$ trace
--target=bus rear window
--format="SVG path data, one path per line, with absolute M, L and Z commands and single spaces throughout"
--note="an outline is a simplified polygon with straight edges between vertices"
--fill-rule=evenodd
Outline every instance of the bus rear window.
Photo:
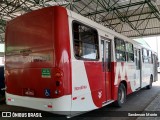
M 74 54 L 77 59 L 95 60 L 99 58 L 98 43 L 98 34 L 96 30 L 92 28 L 82 24 L 78 22 L 75 22 L 74 20 L 73 25 L 73 34 Z

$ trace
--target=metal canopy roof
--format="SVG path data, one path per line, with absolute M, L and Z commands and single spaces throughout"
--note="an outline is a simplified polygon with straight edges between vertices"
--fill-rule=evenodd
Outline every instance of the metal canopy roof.
M 160 34 L 160 0 L 1 0 L 0 3 L 0 42 L 4 42 L 4 37 L 6 22 L 18 16 L 30 11 L 49 6 L 53 6 L 57 5 L 65 7 L 92 20 L 112 29 L 129 37 L 139 37 L 152 35 L 156 35 Z

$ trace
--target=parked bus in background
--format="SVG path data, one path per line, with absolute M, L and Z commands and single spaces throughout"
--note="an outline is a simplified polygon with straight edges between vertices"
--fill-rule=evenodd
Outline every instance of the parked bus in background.
M 152 82 L 157 80 L 157 54 L 149 48 L 122 35 L 73 12 L 62 7 L 55 6 L 33 11 L 31 12 L 16 18 L 8 23 L 6 29 L 6 56 L 5 54 L 6 64 L 6 103 L 9 105 L 21 106 L 31 108 L 47 111 L 51 111 L 58 114 L 63 114 L 70 116 L 86 111 L 97 109 L 113 102 L 118 106 L 122 106 L 126 100 L 126 95 L 145 87 L 149 89 L 152 87 Z
M 5 82 L 4 75 L 4 65 L 0 65 L 0 102 L 5 100 L 5 91 L 3 89 L 5 88 L 5 84 L 4 80 Z
M 160 73 L 160 62 L 156 62 L 158 63 L 157 66 L 157 72 Z

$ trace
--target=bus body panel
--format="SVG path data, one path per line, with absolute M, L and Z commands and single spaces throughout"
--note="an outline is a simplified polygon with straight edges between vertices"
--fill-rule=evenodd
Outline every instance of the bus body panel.
M 9 105 L 21 106 L 35 109 L 51 112 L 64 115 L 70 115 L 70 114 L 69 110 L 70 111 L 71 104 L 70 100 L 71 102 L 71 95 L 66 95 L 59 98 L 50 99 L 44 98 L 37 98 L 29 97 L 25 96 L 25 97 L 20 96 L 7 93 L 6 94 L 6 103 Z M 62 104 L 63 102 L 63 106 Z
M 74 60 L 73 62 L 72 60 L 72 67 L 73 65 L 72 70 L 72 109 L 70 110 L 75 111 L 86 111 L 95 109 L 99 107 L 100 106 L 96 106 L 96 105 L 93 98 L 92 93 L 92 91 L 91 86 L 89 81 L 87 72 L 85 68 L 84 62 L 82 61 L 78 61 Z M 80 70 L 80 72 L 78 71 L 76 70 Z
M 154 75 L 153 72 L 154 68 L 153 70 L 153 62 L 152 64 L 150 63 L 143 63 L 142 66 L 142 87 L 141 85 L 142 88 L 150 84 L 150 82 L 151 74 L 153 76 Z
M 13 20 L 9 22 L 7 26 L 6 45 L 6 84 L 7 88 L 6 93 L 15 95 L 19 97 L 28 97 L 32 99 L 37 98 L 43 99 L 43 98 L 47 99 L 51 99 L 55 98 L 64 99 L 61 96 L 71 95 L 71 64 L 70 60 L 71 58 L 70 51 L 69 36 L 68 17 L 66 9 L 61 7 L 49 7 L 26 14 Z M 6 96 L 7 103 L 9 104 L 8 98 L 11 96 Z M 68 111 L 71 107 L 71 96 L 70 101 Z M 17 103 L 13 105 L 18 105 L 15 97 L 15 103 Z M 29 100 L 27 104 L 30 104 Z
M 100 71 L 102 72 L 102 66 L 101 55 L 100 57 L 100 61 L 97 61 L 91 62 L 90 66 L 89 64 L 90 62 L 88 61 L 84 62 L 86 66 L 86 71 L 88 71 L 87 76 L 88 76 L 88 80 L 90 84 L 89 84 L 91 88 L 91 91 L 95 91 L 97 90 L 92 96 L 94 103 L 97 104 L 98 107 L 101 107 L 100 104 L 102 105 L 102 102 L 109 100 L 107 99 L 102 98 L 102 100 L 97 100 L 95 97 L 94 99 L 93 95 L 97 96 L 98 96 L 98 90 L 99 88 L 99 92 L 102 91 L 102 96 L 103 96 L 107 95 L 103 93 L 106 93 L 104 92 L 105 90 L 103 86 L 105 86 L 102 84 L 105 84 L 104 77 Z M 140 82 L 133 80 L 135 75 L 133 74 L 128 74 L 130 72 L 127 72 L 128 75 L 127 76 L 133 79 L 123 79 L 119 80 L 116 84 L 112 83 L 111 90 L 112 88 L 112 94 L 111 92 L 112 98 L 112 99 L 116 100 L 117 98 L 117 94 L 119 83 L 123 80 L 125 80 L 128 86 L 127 87 L 127 94 L 131 93 L 136 90 L 139 86 L 134 86 L 130 83 L 130 80 L 133 84 L 133 82 L 137 82 L 137 84 L 136 85 Z M 78 18 L 79 17 L 72 14 L 71 19 L 70 21 L 76 20 L 81 22 L 85 24 L 85 25 L 92 26 L 92 27 L 97 29 L 99 34 L 99 35 L 103 35 L 103 36 L 107 35 L 110 40 L 111 38 L 111 42 L 114 37 L 115 36 L 111 37 L 113 36 L 109 33 L 105 32 L 100 29 L 99 29 L 89 22 L 85 20 Z M 111 73 L 113 73 L 110 78 L 112 82 L 116 80 L 115 79 L 114 77 L 116 72 L 115 73 L 114 69 L 115 71 L 117 67 L 118 69 L 120 68 L 115 65 L 118 64 L 118 66 L 120 66 L 119 63 L 114 63 L 113 62 L 112 69 L 113 69 Z M 111 57 L 112 62 L 115 61 L 115 60 L 114 51 Z M 132 63 L 132 67 L 133 66 L 131 70 L 134 71 L 136 70 L 134 66 L 134 63 Z M 71 31 L 70 36 L 74 35 L 73 34 L 71 29 Z M 75 59 L 74 54 L 75 53 L 71 53 L 73 54 L 72 57 L 73 58 Z M 72 22 L 70 22 L 70 24 L 72 27 Z M 77 60 L 77 65 L 79 61 L 80 62 L 81 61 Z M 122 70 L 119 70 L 119 72 L 123 72 Z M 94 83 L 95 85 L 92 85 L 92 81 Z M 71 41 L 73 41 L 73 38 L 71 38 Z M 69 43 L 73 45 L 73 42 Z M 97 75 L 96 77 L 91 77 L 94 76 Z M 73 52 L 73 48 L 72 47 L 72 52 Z M 131 90 L 131 85 L 132 85 L 132 89 Z M 100 40 L 99 38 L 99 42 L 100 44 Z M 111 43 L 114 44 L 114 43 L 115 42 Z M 114 48 L 114 46 L 111 47 Z M 74 67 L 74 65 L 71 66 Z M 72 79 L 73 81 L 75 80 L 73 79 Z M 74 86 L 74 84 L 71 85 Z M 73 73 L 74 75 L 74 70 Z M 90 73 L 91 71 L 91 75 Z M 83 94 L 82 92 L 81 94 Z M 109 94 L 108 92 L 107 94 Z M 103 81 L 100 81 L 101 80 Z M 101 85 L 98 85 L 99 84 Z
M 85 64 L 83 60 L 77 60 L 74 55 L 73 45 L 73 41 L 72 26 L 72 21 L 74 20 L 76 20 L 72 18 L 74 17 L 69 16 L 68 20 L 69 22 L 70 38 L 70 42 L 69 40 L 71 47 L 70 45 L 71 53 L 72 75 L 72 101 L 71 114 L 75 114 L 75 112 L 86 111 L 93 110 L 98 108 L 94 102 L 93 99 L 92 94 L 91 90 L 92 91 L 90 86 L 88 77 L 87 72 L 85 66 Z M 69 10 L 68 13 L 69 14 L 70 14 Z M 102 105 L 101 103 L 100 107 Z

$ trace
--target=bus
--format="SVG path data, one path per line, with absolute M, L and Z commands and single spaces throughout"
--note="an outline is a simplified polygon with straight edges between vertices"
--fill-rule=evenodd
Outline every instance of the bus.
M 4 54 L 0 55 L 0 101 L 1 102 L 5 101 L 5 90 L 4 92 L 5 88 L 5 84 L 4 71 L 4 57 L 1 57 L 1 56 L 5 56 L 3 55 Z
M 160 73 L 160 62 L 158 62 L 157 68 L 157 72 Z
M 5 55 L 6 93 L 6 103 L 9 105 L 19 106 L 41 110 L 69 116 L 73 116 L 80 113 L 100 108 L 113 102 L 120 107 L 125 103 L 127 95 L 145 87 L 149 89 L 152 87 L 152 83 L 157 80 L 157 54 L 149 48 L 99 24 L 67 9 L 59 6 L 52 6 L 33 11 L 18 17 L 12 20 L 7 23 L 5 38 L 6 51 Z
M 0 102 L 5 101 L 5 91 L 4 90 L 5 86 L 5 82 L 3 81 L 5 81 L 4 76 L 4 65 L 0 65 Z

